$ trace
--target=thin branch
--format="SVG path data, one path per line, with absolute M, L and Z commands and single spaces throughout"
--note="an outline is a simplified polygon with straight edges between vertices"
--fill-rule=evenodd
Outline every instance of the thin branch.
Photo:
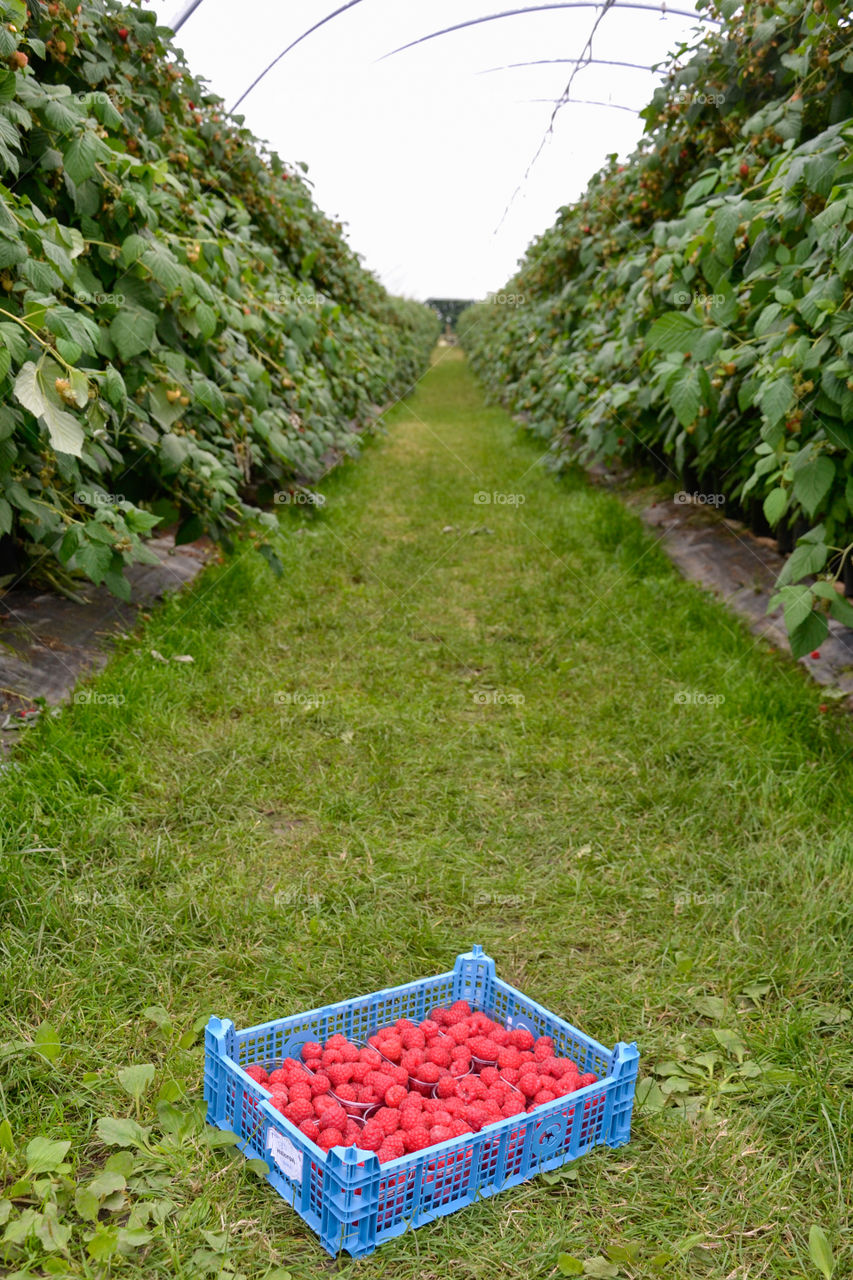
M 179 13 L 170 25 L 173 32 L 176 34 L 188 19 L 200 6 L 203 0 L 187 0 L 187 2 Z
M 485 69 L 474 74 L 483 75 L 513 69 L 544 65 L 570 64 L 595 65 L 603 65 L 636 69 L 647 71 L 652 71 L 656 69 L 655 65 L 641 64 L 625 61 L 609 60 L 593 58 L 579 59 L 556 58 L 554 59 L 544 59 L 513 63 Z
M 601 8 L 600 0 L 553 0 L 553 2 L 521 8 L 467 20 L 421 37 L 395 49 L 384 55 L 376 61 L 382 61 L 399 53 L 450 33 L 505 18 L 525 15 L 536 12 L 580 8 Z M 696 12 L 677 9 L 667 7 L 665 1 L 660 5 L 640 3 L 636 0 L 618 0 L 618 4 L 610 7 L 614 7 L 658 13 L 662 16 L 681 16 L 716 25 L 722 25 L 718 20 L 709 18 Z
M 532 103 L 548 103 L 553 104 L 556 102 L 563 106 L 572 105 L 591 105 L 616 109 L 628 112 L 635 115 L 639 115 L 639 109 L 609 102 L 605 102 L 596 100 L 578 99 L 566 99 L 563 96 L 559 99 L 537 98 L 533 99 L 517 100 L 521 102 Z
M 231 109 L 232 114 L 261 81 L 278 63 L 283 57 L 309 36 L 336 17 L 359 4 L 362 0 L 350 0 L 317 22 L 293 41 L 270 63 L 264 69 L 237 100 Z

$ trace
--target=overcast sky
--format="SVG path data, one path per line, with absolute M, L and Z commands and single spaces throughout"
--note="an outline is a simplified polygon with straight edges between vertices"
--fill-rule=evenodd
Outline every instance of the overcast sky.
M 587 67 L 576 76 L 572 95 L 615 106 L 566 105 L 559 114 L 552 138 L 505 217 L 504 213 L 549 123 L 550 101 L 561 95 L 572 69 L 569 65 L 549 65 L 479 74 L 517 61 L 579 58 L 596 17 L 593 7 L 526 14 L 453 33 L 380 62 L 382 56 L 405 42 L 466 19 L 521 6 L 524 0 L 363 0 L 291 51 L 240 106 L 248 126 L 288 162 L 306 161 L 319 207 L 344 223 L 350 242 L 391 291 L 414 297 L 478 297 L 505 284 L 531 239 L 553 222 L 557 208 L 577 198 L 609 152 L 629 153 L 642 133 L 638 116 L 615 107 L 643 108 L 660 79 L 650 72 L 623 67 Z M 292 40 L 340 5 L 340 0 L 205 0 L 176 37 L 190 65 L 231 106 L 264 66 Z M 697 24 L 692 19 L 619 8 L 604 15 L 594 41 L 593 57 L 652 65 L 690 36 Z M 150 0 L 161 22 L 170 23 L 183 9 L 185 0 Z M 679 8 L 693 11 L 693 0 L 675 0 Z

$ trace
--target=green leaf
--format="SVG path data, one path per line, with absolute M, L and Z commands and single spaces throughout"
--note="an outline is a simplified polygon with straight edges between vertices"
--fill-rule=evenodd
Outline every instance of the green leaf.
M 68 413 L 58 407 L 49 397 L 45 388 L 42 370 L 29 360 L 19 371 L 14 387 L 14 394 L 17 400 L 47 427 L 51 445 L 56 451 L 81 457 L 84 434 L 78 421 Z
M 716 1020 L 724 1017 L 726 1010 L 725 1002 L 720 997 L 706 996 L 698 997 L 694 1002 L 694 1008 L 702 1016 Z
M 793 402 L 795 394 L 792 381 L 789 375 L 785 374 L 766 385 L 761 392 L 760 403 L 761 408 L 771 426 L 776 425 L 785 415 Z
M 146 1145 L 150 1132 L 150 1128 L 141 1126 L 135 1120 L 109 1117 L 103 1117 L 97 1121 L 96 1127 L 99 1138 L 106 1146 L 135 1147 L 142 1148 Z
M 823 613 L 812 611 L 806 618 L 793 629 L 789 627 L 789 641 L 793 658 L 799 659 L 819 647 L 825 641 L 828 631 L 828 622 L 826 617 Z
M 53 1140 L 42 1137 L 35 1137 L 27 1145 L 26 1152 L 27 1172 L 31 1174 L 51 1172 L 56 1170 L 63 1161 L 71 1146 L 71 1142 L 66 1140 Z
M 742 1062 L 747 1052 L 747 1046 L 737 1032 L 727 1029 L 714 1028 L 713 1035 L 728 1054 L 737 1058 L 738 1062 Z
M 155 1075 L 155 1066 L 151 1064 L 135 1064 L 120 1070 L 117 1074 L 118 1080 L 127 1093 L 134 1099 L 137 1104 L 153 1082 Z
M 50 1023 L 44 1022 L 39 1026 L 34 1037 L 33 1044 L 47 1060 L 54 1063 L 59 1055 L 61 1046 L 58 1034 Z
M 103 393 L 110 404 L 117 409 L 124 412 L 127 406 L 127 394 L 125 384 L 121 374 L 111 363 L 105 369 L 103 379 Z
M 122 309 L 113 319 L 108 332 L 121 358 L 125 362 L 150 349 L 154 340 L 156 328 L 156 317 L 150 312 L 140 309 Z
M 666 352 L 689 352 L 702 334 L 702 326 L 694 318 L 683 312 L 672 311 L 666 313 L 654 322 L 646 336 L 646 346 Z
M 74 1201 L 76 1210 L 80 1217 L 87 1221 L 96 1222 L 100 1209 L 100 1199 L 87 1186 L 78 1186 L 75 1191 Z
M 833 597 L 830 601 L 829 609 L 832 617 L 845 626 L 853 628 L 853 606 L 848 600 L 835 592 Z
M 770 491 L 764 499 L 763 508 L 765 517 L 770 525 L 774 526 L 785 512 L 788 502 L 788 490 L 777 487 Z
M 87 1239 L 87 1251 L 92 1258 L 97 1261 L 102 1261 L 107 1259 L 115 1253 L 118 1247 L 119 1229 L 115 1227 L 107 1227 L 100 1225 L 92 1236 Z
M 828 547 L 822 543 L 807 543 L 801 541 L 785 562 L 775 584 L 777 588 L 784 587 L 787 583 L 798 582 L 801 578 L 818 573 L 824 566 L 829 553 Z
M 79 185 L 95 174 L 97 161 L 102 151 L 96 134 L 88 130 L 73 139 L 65 149 L 63 155 L 63 163 L 66 172 L 75 185 Z
M 825 1280 L 831 1280 L 835 1265 L 832 1250 L 824 1230 L 819 1225 L 812 1225 L 809 1232 L 809 1253 L 812 1261 L 825 1278 Z
M 14 1154 L 15 1150 L 15 1146 L 11 1126 L 8 1118 L 4 1118 L 0 1124 L 0 1150 L 4 1151 L 8 1154 Z
M 836 469 L 834 460 L 822 453 L 809 461 L 796 472 L 793 487 L 794 496 L 801 504 L 807 515 L 814 516 L 822 500 L 828 492 L 835 477 Z
M 686 428 L 692 425 L 695 421 L 702 403 L 702 398 L 699 386 L 697 373 L 692 369 L 672 382 L 667 393 L 669 401 L 681 425 Z
M 582 1261 L 572 1256 L 565 1253 L 560 1253 L 557 1258 L 557 1266 L 560 1274 L 565 1276 L 572 1275 L 584 1275 L 584 1266 Z
M 619 1275 L 619 1268 L 604 1257 L 597 1256 L 585 1261 L 583 1265 L 583 1271 L 585 1275 L 599 1278 L 599 1280 L 608 1280 Z
M 147 1006 L 143 1011 L 143 1016 L 154 1023 L 160 1028 L 169 1032 L 172 1028 L 171 1016 L 164 1007 L 157 1005 Z
M 648 1077 L 637 1082 L 635 1100 L 638 1107 L 643 1110 L 651 1112 L 661 1111 L 666 1106 L 666 1097 L 657 1082 Z

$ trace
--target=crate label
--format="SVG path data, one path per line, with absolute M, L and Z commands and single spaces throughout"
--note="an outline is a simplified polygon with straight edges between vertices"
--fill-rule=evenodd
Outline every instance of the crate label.
M 295 1181 L 301 1181 L 303 1166 L 303 1155 L 290 1140 L 272 1127 L 268 1133 L 268 1148 L 277 1166 L 287 1177 Z

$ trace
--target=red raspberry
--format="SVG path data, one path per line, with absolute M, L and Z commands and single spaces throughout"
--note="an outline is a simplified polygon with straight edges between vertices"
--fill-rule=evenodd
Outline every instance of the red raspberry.
M 321 1072 L 317 1072 L 309 1082 L 309 1086 L 311 1091 L 312 1096 L 328 1093 L 331 1086 L 331 1083 L 328 1076 Z
M 306 1059 L 303 1064 L 307 1071 L 312 1073 L 322 1071 L 322 1059 L 319 1057 Z
M 378 1071 L 371 1071 L 366 1078 L 365 1083 L 374 1088 L 379 1095 L 383 1097 L 388 1088 L 394 1084 L 393 1080 L 386 1072 Z
M 390 1069 L 388 1073 L 396 1085 L 407 1087 L 410 1073 L 406 1067 L 400 1066 L 395 1066 Z
M 353 1146 L 358 1146 L 361 1138 L 361 1127 L 351 1116 L 348 1120 L 346 1128 L 344 1131 L 344 1138 L 343 1145 L 348 1147 Z
M 509 1034 L 506 1029 L 498 1025 L 494 1027 L 490 1033 L 492 1039 L 498 1046 L 503 1047 L 508 1045 L 509 1039 Z
M 529 1099 L 534 1097 L 539 1088 L 539 1080 L 537 1076 L 531 1072 L 520 1075 L 517 1086 L 524 1096 Z
M 481 1070 L 480 1077 L 486 1085 L 490 1087 L 496 1084 L 501 1078 L 499 1073 L 496 1067 L 487 1066 Z
M 518 1068 L 521 1062 L 519 1051 L 515 1046 L 508 1045 L 500 1049 L 498 1057 L 498 1066 L 501 1068 Z
M 432 1113 L 430 1121 L 430 1127 L 431 1129 L 437 1125 L 449 1125 L 453 1117 L 444 1107 L 438 1107 Z
M 430 1062 L 425 1062 L 418 1067 L 416 1072 L 413 1074 L 413 1078 L 422 1083 L 431 1084 L 436 1084 L 439 1080 L 442 1073 L 440 1067 L 434 1063 Z
M 331 1127 L 321 1131 L 318 1136 L 317 1145 L 323 1149 L 328 1151 L 335 1146 L 340 1146 L 344 1145 L 344 1136 L 342 1131 L 333 1127 Z
M 346 1102 L 354 1102 L 358 1100 L 358 1092 L 355 1086 L 349 1083 L 343 1083 L 335 1089 L 335 1096 L 340 1100 Z
M 270 1100 L 272 1106 L 281 1113 L 284 1115 L 289 1104 L 285 1098 L 280 1095 L 273 1095 Z M 255 1107 L 256 1105 L 252 1099 L 252 1106 Z
M 441 1078 L 437 1083 L 436 1090 L 438 1098 L 448 1098 L 456 1094 L 458 1090 L 458 1085 L 456 1080 L 452 1074 Z
M 510 1097 L 504 1102 L 501 1108 L 502 1117 L 510 1117 L 522 1113 L 525 1109 L 522 1097 L 516 1093 L 514 1098 Z
M 405 1154 L 406 1149 L 403 1137 L 399 1134 L 393 1134 L 386 1138 L 379 1150 L 377 1155 L 381 1163 L 400 1158 Z
M 567 1074 L 554 1081 L 552 1087 L 558 1097 L 567 1095 L 575 1091 L 579 1086 L 577 1076 Z
M 350 1081 L 352 1074 L 352 1065 L 350 1064 L 341 1062 L 332 1064 L 328 1067 L 327 1074 L 333 1088 Z
M 315 1042 L 308 1042 L 302 1046 L 301 1054 L 303 1061 L 309 1058 L 319 1058 L 322 1054 L 322 1046 Z
M 451 1126 L 451 1124 L 443 1125 L 434 1125 L 430 1130 L 430 1144 L 435 1145 L 452 1139 L 455 1135 Z
M 454 1117 L 459 1117 L 463 1116 L 465 1112 L 466 1104 L 459 1096 L 453 1096 L 444 1100 L 445 1110 Z
M 472 1060 L 469 1052 L 466 1050 L 461 1053 L 457 1052 L 452 1059 L 450 1069 L 452 1075 L 457 1076 L 462 1076 L 467 1074 L 472 1068 Z
M 371 1064 L 361 1061 L 352 1064 L 351 1070 L 352 1072 L 351 1079 L 360 1084 L 364 1082 L 372 1068 Z
M 344 1063 L 356 1063 L 359 1059 L 359 1047 L 349 1042 L 345 1042 L 339 1047 Z
M 478 1132 L 489 1120 L 490 1113 L 484 1102 L 473 1102 L 466 1108 L 465 1117 L 474 1132 Z
M 267 1071 L 261 1064 L 251 1064 L 244 1069 L 248 1075 L 259 1084 L 264 1084 L 269 1078 Z
M 384 1100 L 374 1086 L 368 1085 L 362 1085 L 361 1089 L 359 1102 L 363 1103 L 378 1104 Z
M 364 1063 L 368 1064 L 371 1069 L 375 1069 L 383 1064 L 383 1059 L 380 1053 L 373 1046 L 364 1046 L 359 1053 L 359 1060 Z
M 313 1118 L 314 1114 L 314 1110 L 311 1102 L 303 1099 L 300 1099 L 295 1101 L 291 1101 L 284 1109 L 285 1116 L 293 1123 L 298 1126 L 303 1122 Z
M 315 1114 L 320 1115 L 327 1109 L 335 1107 L 339 1105 L 329 1093 L 325 1093 L 316 1096 L 313 1100 Z
M 431 1140 L 429 1131 L 422 1125 L 406 1132 L 405 1137 L 405 1146 L 407 1152 L 412 1153 L 426 1148 L 431 1145 Z
M 399 1110 L 392 1106 L 386 1106 L 379 1109 L 372 1118 L 381 1128 L 386 1138 L 391 1134 L 398 1130 L 401 1122 L 401 1118 Z
M 334 1064 L 338 1064 L 343 1062 L 342 1056 L 339 1050 L 333 1049 L 324 1049 L 321 1056 L 323 1067 L 327 1069 Z
M 517 1084 L 520 1073 L 517 1068 L 509 1067 L 503 1067 L 501 1070 L 501 1074 L 504 1080 L 513 1085 Z
M 422 1128 L 424 1124 L 423 1113 L 412 1108 L 405 1108 L 400 1111 L 400 1129 L 407 1132 Z
M 596 1083 L 598 1078 L 595 1073 L 588 1072 L 581 1075 L 578 1082 L 578 1087 L 582 1088 L 588 1085 Z
M 411 1073 L 425 1060 L 425 1054 L 423 1050 L 415 1049 L 406 1051 L 402 1056 L 400 1065 L 406 1069 Z
M 428 1020 L 433 1021 L 440 1029 L 445 1022 L 447 1013 L 447 1011 L 440 1007 L 435 1007 L 428 1015 Z
M 460 1013 L 464 1017 L 468 1017 L 472 1016 L 472 1010 L 470 1004 L 465 1000 L 458 1000 L 451 1005 L 448 1012 L 455 1013 Z
M 403 1051 L 403 1045 L 399 1036 L 395 1035 L 389 1037 L 384 1040 L 379 1047 L 385 1057 L 395 1062 L 399 1062 Z
M 337 1129 L 342 1132 L 346 1127 L 347 1117 L 345 1110 L 336 1103 L 334 1101 L 331 1106 L 324 1108 L 318 1119 L 318 1124 L 321 1131 L 331 1128 Z
M 470 1125 L 463 1118 L 454 1118 L 451 1124 L 451 1132 L 454 1137 L 458 1137 L 472 1132 Z
M 327 1039 L 325 1047 L 337 1049 L 348 1044 L 349 1042 L 343 1033 L 336 1033 Z
M 306 1100 L 310 1101 L 312 1097 L 312 1092 L 310 1084 L 297 1081 L 291 1084 L 289 1088 L 289 1096 L 291 1101 L 300 1100 Z
M 469 1100 L 484 1100 L 487 1094 L 487 1088 L 481 1079 L 475 1075 L 471 1075 L 462 1078 L 459 1082 L 460 1093 Z
M 526 1050 L 524 1051 L 520 1051 L 521 1068 L 528 1064 L 538 1065 L 535 1055 L 532 1051 Z
M 280 1084 L 287 1084 L 289 1076 L 290 1074 L 279 1068 L 269 1073 L 268 1080 L 269 1085 Z
M 419 1112 L 423 1110 L 425 1100 L 423 1096 L 415 1092 L 410 1092 L 400 1107 L 401 1113 L 409 1110 L 413 1110 Z
M 500 1049 L 492 1040 L 486 1037 L 476 1037 L 469 1042 L 469 1046 L 473 1055 L 479 1059 L 496 1063 Z
M 537 1060 L 541 1062 L 549 1057 L 553 1056 L 554 1048 L 552 1037 L 542 1036 L 535 1041 L 534 1048 L 534 1054 Z
M 464 1045 L 467 1041 L 469 1036 L 469 1030 L 466 1024 L 463 1023 L 449 1028 L 447 1037 L 445 1037 L 458 1046 Z
M 387 1107 L 392 1108 L 399 1108 L 408 1095 L 407 1089 L 398 1084 L 394 1084 L 387 1089 L 384 1096 L 384 1100 Z
M 358 1144 L 362 1149 L 367 1150 L 378 1151 L 384 1141 L 386 1136 L 383 1127 L 376 1120 L 372 1119 L 365 1122 L 360 1135 Z
M 449 1067 L 451 1060 L 451 1050 L 447 1045 L 439 1042 L 434 1042 L 426 1052 L 426 1061 L 433 1063 L 439 1066 Z
M 439 1034 L 439 1028 L 437 1022 L 430 1018 L 418 1023 L 418 1028 L 423 1034 L 426 1040 L 429 1041 Z
M 534 1095 L 533 1100 L 536 1106 L 538 1106 L 555 1100 L 555 1094 L 549 1089 L 545 1088 L 541 1088 Z
M 524 1028 L 517 1028 L 509 1032 L 509 1044 L 522 1051 L 532 1049 L 534 1044 L 534 1038 L 531 1032 Z
M 413 1029 L 416 1025 L 411 1019 L 404 1017 L 399 1017 L 394 1024 L 394 1029 L 399 1033 L 408 1029 Z
M 317 1144 L 320 1131 L 316 1122 L 312 1119 L 304 1119 L 298 1126 L 299 1130 L 308 1138 Z
M 420 1028 L 412 1026 L 402 1031 L 401 1040 L 402 1045 L 405 1050 L 424 1048 L 426 1044 L 426 1035 Z

